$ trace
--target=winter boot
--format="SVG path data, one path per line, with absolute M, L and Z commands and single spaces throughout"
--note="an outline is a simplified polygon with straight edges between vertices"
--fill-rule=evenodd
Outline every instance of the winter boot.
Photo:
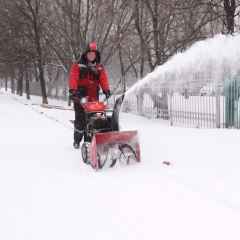
M 79 149 L 80 147 L 80 143 L 76 142 L 75 143 L 74 141 L 73 146 L 75 149 Z

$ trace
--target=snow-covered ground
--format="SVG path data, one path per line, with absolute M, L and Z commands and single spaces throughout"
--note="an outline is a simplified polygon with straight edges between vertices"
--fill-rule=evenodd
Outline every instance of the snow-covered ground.
M 157 121 L 144 119 L 140 117 L 125 114 L 121 114 L 121 124 L 124 129 L 138 129 L 140 137 L 142 154 L 142 162 L 132 166 L 112 169 L 96 172 L 81 162 L 80 151 L 72 149 L 72 126 L 69 120 L 73 118 L 73 111 L 46 109 L 36 105 L 39 99 L 35 98 L 29 102 L 21 98 L 0 91 L 0 225 L 0 239 L 9 240 L 42 240 L 91 239 L 109 240 L 136 239 L 140 240 L 159 239 L 169 240 L 182 239 L 186 240 L 207 239 L 240 239 L 240 206 L 239 175 L 240 163 L 239 150 L 240 132 L 236 130 L 209 130 L 172 128 L 161 124 Z M 170 161 L 170 166 L 165 165 L 162 161 Z

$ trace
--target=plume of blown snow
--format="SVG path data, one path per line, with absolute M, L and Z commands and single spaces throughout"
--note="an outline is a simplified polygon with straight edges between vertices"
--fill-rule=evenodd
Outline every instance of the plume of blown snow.
M 169 61 L 162 65 L 157 67 L 154 71 L 148 74 L 142 79 L 140 80 L 127 91 L 126 96 L 137 93 L 147 88 L 153 91 L 157 91 L 162 88 L 182 88 L 186 86 L 191 87 L 202 86 L 205 84 L 210 82 L 215 85 L 223 82 L 226 76 L 232 76 L 239 74 L 240 66 L 240 35 L 220 35 L 208 39 L 197 42 L 184 52 L 178 53 L 169 59 Z

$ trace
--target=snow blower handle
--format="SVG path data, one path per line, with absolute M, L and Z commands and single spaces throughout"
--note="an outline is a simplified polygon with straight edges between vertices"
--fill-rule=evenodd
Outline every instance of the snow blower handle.
M 110 90 L 105 90 L 107 91 L 103 91 L 103 95 L 104 94 L 106 99 L 110 98 L 112 94 L 111 94 Z
M 104 96 L 105 94 L 105 99 L 104 97 L 103 102 L 106 102 L 108 105 L 108 100 L 112 95 L 110 91 L 111 90 L 106 90 L 108 91 L 103 91 Z

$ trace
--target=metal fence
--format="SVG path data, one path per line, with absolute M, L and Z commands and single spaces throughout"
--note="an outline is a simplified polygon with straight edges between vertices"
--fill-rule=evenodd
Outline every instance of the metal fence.
M 240 94 L 240 86 L 239 81 L 226 81 L 223 86 L 212 88 L 207 90 L 203 88 L 199 89 L 173 89 L 165 88 L 160 90 L 157 94 L 147 91 L 140 94 L 131 94 L 127 96 L 124 102 L 122 110 L 125 112 L 129 112 L 149 118 L 161 119 L 173 126 L 178 126 L 202 128 L 240 128 L 240 104 L 239 100 Z

